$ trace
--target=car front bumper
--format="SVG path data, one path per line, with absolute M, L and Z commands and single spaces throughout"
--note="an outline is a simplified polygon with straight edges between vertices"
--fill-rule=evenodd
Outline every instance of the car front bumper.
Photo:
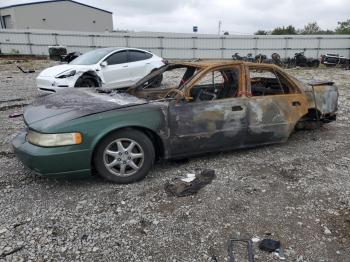
M 26 136 L 27 132 L 23 129 L 12 141 L 12 145 L 16 156 L 23 164 L 31 169 L 36 173 L 47 176 L 56 176 L 87 175 L 91 175 L 91 150 L 72 150 L 73 146 L 51 147 L 49 148 L 36 146 L 26 141 Z
M 40 91 L 49 92 L 53 93 L 60 89 L 70 87 L 70 88 L 74 87 L 74 85 L 75 81 L 73 79 L 69 78 L 63 78 L 61 79 L 53 77 L 41 76 L 39 75 L 36 80 L 36 83 L 37 87 Z

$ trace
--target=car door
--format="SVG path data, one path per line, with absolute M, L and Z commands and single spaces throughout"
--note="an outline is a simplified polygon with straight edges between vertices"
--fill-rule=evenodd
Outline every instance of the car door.
M 149 73 L 152 67 L 151 62 L 152 54 L 147 53 L 139 50 L 134 50 L 130 49 L 129 51 L 128 49 L 128 58 L 129 66 L 131 70 L 131 74 L 132 82 L 135 83 Z
M 308 111 L 308 103 L 305 97 L 298 88 L 287 76 L 277 69 L 266 67 L 252 66 L 247 69 L 247 86 L 252 96 L 248 98 L 247 103 L 248 128 L 245 142 L 247 146 L 252 146 L 262 144 L 276 143 L 285 141 L 293 131 L 296 124 Z
M 171 153 L 174 157 L 179 156 L 197 154 L 206 152 L 223 150 L 231 148 L 238 148 L 244 146 L 244 137 L 246 132 L 247 126 L 246 118 L 247 114 L 246 97 L 237 97 L 238 89 L 234 97 L 224 97 L 220 99 L 212 99 L 201 101 L 179 102 L 174 101 L 169 104 L 170 137 L 171 135 L 170 143 Z M 210 85 L 205 80 L 208 76 L 204 76 L 199 81 L 202 83 L 196 83 L 192 89 L 197 91 L 203 88 L 208 89 Z M 220 86 L 229 88 L 224 79 L 216 78 L 211 81 L 212 85 L 220 87 Z M 237 78 L 237 90 L 240 82 Z M 211 71 L 209 74 L 216 73 Z
M 127 50 L 122 50 L 124 51 L 119 51 L 111 55 L 104 60 L 107 62 L 107 65 L 101 67 L 104 83 L 103 88 L 118 88 L 130 86 L 132 84 L 131 73 L 127 57 Z

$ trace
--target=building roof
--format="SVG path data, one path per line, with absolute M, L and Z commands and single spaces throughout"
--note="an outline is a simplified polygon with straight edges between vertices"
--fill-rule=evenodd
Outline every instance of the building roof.
M 21 6 L 33 5 L 38 4 L 47 3 L 62 2 L 66 2 L 66 1 L 70 2 L 87 7 L 88 7 L 101 11 L 112 14 L 112 12 L 99 8 L 89 5 L 72 0 L 44 0 L 46 1 L 31 2 L 19 4 L 12 5 L 0 7 L 0 9 L 11 8 Z

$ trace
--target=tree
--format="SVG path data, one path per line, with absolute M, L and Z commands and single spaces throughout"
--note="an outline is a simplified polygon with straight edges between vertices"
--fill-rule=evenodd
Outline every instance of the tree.
M 317 22 L 311 22 L 306 25 L 305 25 L 303 30 L 301 30 L 301 34 L 307 34 L 309 35 L 314 34 L 318 34 L 322 31 L 320 27 L 318 26 Z
M 349 19 L 345 21 L 342 21 L 338 22 L 338 26 L 335 30 L 335 33 L 338 34 L 350 34 L 350 19 Z
M 259 30 L 253 34 L 258 35 L 267 35 L 268 33 L 268 31 L 263 30 Z
M 284 27 L 278 27 L 272 30 L 271 34 L 274 35 L 292 35 L 297 34 L 297 32 L 294 26 L 290 25 L 286 27 L 282 26 Z

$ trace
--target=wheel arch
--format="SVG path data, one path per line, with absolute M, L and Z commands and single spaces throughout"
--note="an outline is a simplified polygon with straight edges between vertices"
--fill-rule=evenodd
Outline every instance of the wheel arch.
M 298 130 L 303 129 L 315 129 L 316 127 L 317 126 L 313 123 L 317 123 L 317 121 L 319 121 L 322 115 L 321 111 L 315 108 L 309 108 L 307 113 L 305 114 L 301 117 L 299 119 L 295 125 L 294 129 Z
M 79 76 L 75 83 L 75 86 L 79 80 L 83 77 L 91 77 L 95 82 L 96 86 L 101 87 L 102 85 L 102 81 L 98 74 L 94 71 L 92 70 L 90 70 L 85 72 L 80 76 Z
M 304 120 L 317 120 L 317 118 L 321 117 L 322 114 L 320 110 L 313 107 L 309 108 L 307 113 L 300 118 L 299 121 Z
M 112 129 L 105 133 L 101 136 L 93 143 L 92 150 L 91 158 L 90 160 L 91 164 L 93 164 L 93 160 L 96 149 L 99 143 L 107 136 L 115 132 L 122 130 L 129 130 L 127 129 L 135 130 L 139 131 L 145 134 L 151 141 L 154 147 L 155 151 L 155 160 L 158 160 L 164 157 L 165 151 L 164 143 L 163 141 L 157 133 L 153 130 L 149 128 L 142 126 L 131 125 L 129 126 L 116 128 Z

